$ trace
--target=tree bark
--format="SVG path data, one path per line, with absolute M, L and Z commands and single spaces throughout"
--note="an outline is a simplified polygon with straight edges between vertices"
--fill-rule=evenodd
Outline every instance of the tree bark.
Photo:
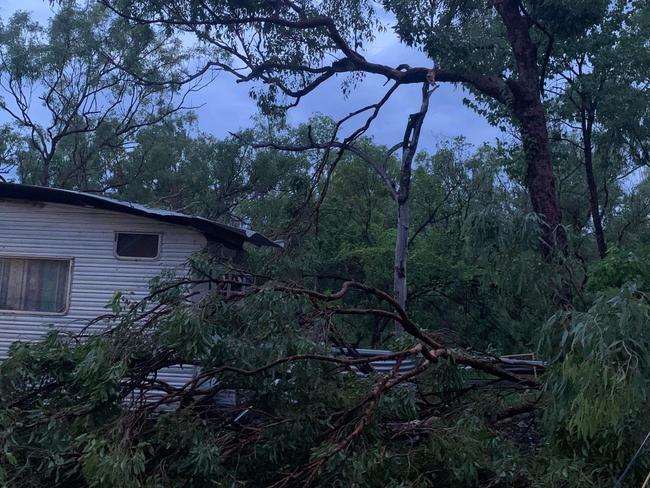
M 369 73 L 383 76 L 395 83 L 381 102 L 365 108 L 374 107 L 375 113 L 367 119 L 366 126 L 358 133 L 363 133 L 378 111 L 397 86 L 416 83 L 433 82 L 461 83 L 511 108 L 521 131 L 527 165 L 527 184 L 533 209 L 541 221 L 541 250 L 546 260 L 550 260 L 559 253 L 566 253 L 566 236 L 561 224 L 561 210 L 555 186 L 544 108 L 541 101 L 544 74 L 540 68 L 536 44 L 531 37 L 530 29 L 537 24 L 526 12 L 521 0 L 491 0 L 492 5 L 502 20 L 508 42 L 511 48 L 514 64 L 491 74 L 472 74 L 464 70 L 454 71 L 438 68 L 413 67 L 403 64 L 396 67 L 369 61 L 350 44 L 339 30 L 335 19 L 326 15 L 301 15 L 297 19 L 293 8 L 280 8 L 272 15 L 265 11 L 243 18 L 228 15 L 198 24 L 190 23 L 186 25 L 201 37 L 205 36 L 203 29 L 207 24 L 223 27 L 240 26 L 256 26 L 259 30 L 265 25 L 273 25 L 288 31 L 305 32 L 317 30 L 327 36 L 337 54 L 330 66 L 294 66 L 290 60 L 260 59 L 239 51 L 236 57 L 251 70 L 247 73 L 224 62 L 213 60 L 200 72 L 216 66 L 235 76 L 239 82 L 259 81 L 275 85 L 282 93 L 298 102 L 303 97 L 339 73 Z M 184 25 L 172 17 L 184 18 L 182 3 L 159 18 L 140 17 L 131 11 L 125 12 L 114 6 L 110 0 L 102 1 L 119 15 L 136 22 Z M 280 73 L 288 71 L 297 72 L 313 74 L 296 87 L 284 82 Z M 237 51 L 237 47 L 229 46 L 225 43 L 224 49 Z M 206 18 L 210 18 L 213 13 L 206 9 Z M 217 45 L 224 40 L 216 38 Z M 291 15 L 282 16 L 283 12 Z
M 537 98 L 526 102 L 520 102 L 521 106 L 516 108 L 515 113 L 520 124 L 524 154 L 527 165 L 526 182 L 533 210 L 541 220 L 541 250 L 543 255 L 547 260 L 552 258 L 556 250 L 566 253 L 566 235 L 561 224 L 561 210 L 556 189 L 550 148 L 550 144 L 544 111 L 540 100 Z
M 50 187 L 50 165 L 51 157 L 48 156 L 43 162 L 43 165 L 41 169 L 40 185 L 44 187 Z
M 397 201 L 397 233 L 395 247 L 393 278 L 394 297 L 403 310 L 406 308 L 407 292 L 407 265 L 408 241 L 410 220 L 409 209 L 409 203 L 407 199 L 405 202 Z
M 402 143 L 402 154 L 399 178 L 399 187 L 392 194 L 397 206 L 397 232 L 395 245 L 393 281 L 394 297 L 402 309 L 406 311 L 407 291 L 407 266 L 410 219 L 409 204 L 412 174 L 412 164 L 418 147 L 422 126 L 429 107 L 429 99 L 436 87 L 429 89 L 429 83 L 422 83 L 422 99 L 419 111 L 410 115 Z
M 586 178 L 589 194 L 590 209 L 599 256 L 602 260 L 607 254 L 607 246 L 602 221 L 600 209 L 597 184 L 594 176 L 593 165 L 593 145 L 592 140 L 593 122 L 593 118 L 592 114 L 586 114 L 583 110 L 582 117 L 583 149 Z
M 512 106 L 515 117 L 519 124 L 523 142 L 523 148 L 527 165 L 526 180 L 533 210 L 542 219 L 541 234 L 541 251 L 546 260 L 552 260 L 557 251 L 566 254 L 566 235 L 561 224 L 561 212 L 558 195 L 556 191 L 546 119 L 540 91 L 541 75 L 538 65 L 537 47 L 530 37 L 530 21 L 522 10 L 518 0 L 493 0 L 493 4 L 504 24 L 508 40 L 512 48 L 517 70 L 517 79 L 506 81 L 512 93 Z

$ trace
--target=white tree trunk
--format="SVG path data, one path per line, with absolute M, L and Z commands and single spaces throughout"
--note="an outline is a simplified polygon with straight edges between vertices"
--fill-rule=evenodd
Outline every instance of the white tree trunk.
M 407 262 L 408 250 L 409 224 L 409 206 L 407 202 L 398 202 L 397 225 L 397 233 L 395 245 L 393 282 L 394 298 L 404 310 L 406 307 L 407 291 Z
M 422 127 L 429 105 L 430 94 L 435 90 L 435 86 L 431 89 L 425 83 L 422 88 L 422 102 L 419 112 L 410 115 L 401 146 L 402 150 L 402 158 L 399 179 L 399 184 L 397 188 L 391 187 L 393 197 L 397 205 L 397 232 L 395 246 L 393 277 L 393 294 L 400 307 L 405 311 L 407 299 L 407 266 L 410 217 L 409 211 L 412 170 L 413 161 L 416 153 Z M 395 323 L 397 331 L 402 330 L 400 324 Z

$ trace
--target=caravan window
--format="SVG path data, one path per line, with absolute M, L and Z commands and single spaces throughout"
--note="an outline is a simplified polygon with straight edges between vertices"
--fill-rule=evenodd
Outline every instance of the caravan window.
M 115 253 L 118 258 L 136 258 L 155 259 L 159 257 L 160 247 L 160 234 L 134 233 L 116 232 L 115 237 Z
M 0 257 L 0 310 L 6 311 L 63 314 L 67 311 L 69 298 L 71 267 L 72 260 L 67 259 L 32 258 L 16 257 Z

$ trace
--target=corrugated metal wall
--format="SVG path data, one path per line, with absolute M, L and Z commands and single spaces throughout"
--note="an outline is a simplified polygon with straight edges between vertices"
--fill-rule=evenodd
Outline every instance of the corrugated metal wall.
M 74 258 L 69 311 L 64 316 L 23 313 L 0 312 L 0 357 L 5 356 L 9 345 L 16 340 L 34 340 L 42 336 L 50 324 L 72 332 L 79 330 L 90 320 L 106 313 L 105 307 L 117 289 L 138 299 L 147 295 L 149 281 L 167 267 L 183 272 L 185 262 L 191 254 L 204 248 L 207 241 L 201 233 L 188 228 L 171 225 L 144 218 L 108 211 L 57 204 L 37 204 L 13 201 L 0 201 L 0 256 L 69 257 Z M 115 257 L 113 251 L 115 231 L 162 233 L 160 260 L 120 260 Z
M 90 320 L 107 313 L 105 307 L 117 289 L 137 300 L 147 295 L 149 281 L 164 269 L 174 269 L 180 274 L 185 272 L 185 263 L 190 255 L 206 246 L 206 238 L 194 229 L 162 223 L 154 220 L 115 212 L 58 204 L 41 204 L 18 201 L 0 201 L 0 256 L 69 257 L 74 259 L 73 266 L 69 310 L 64 316 L 23 313 L 0 312 L 0 358 L 6 357 L 7 351 L 12 342 L 37 340 L 47 331 L 50 324 L 73 333 L 85 327 Z M 119 260 L 113 254 L 115 231 L 162 233 L 160 258 L 156 260 Z M 191 368 L 177 369 L 171 368 L 161 372 L 160 377 L 178 387 L 190 380 L 194 372 Z

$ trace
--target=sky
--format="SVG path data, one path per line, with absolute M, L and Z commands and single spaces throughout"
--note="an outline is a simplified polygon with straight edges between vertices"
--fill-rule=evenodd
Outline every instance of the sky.
M 459 88 L 443 83 L 431 97 L 429 112 L 422 132 L 420 148 L 432 150 L 441 142 L 451 137 L 462 136 L 475 145 L 494 141 L 503 134 L 462 103 L 464 97 L 469 95 Z M 198 128 L 217 137 L 225 137 L 230 133 L 252 125 L 251 119 L 257 114 L 257 106 L 248 96 L 249 85 L 236 83 L 233 77 L 225 73 L 219 73 L 211 83 L 190 97 L 189 104 L 196 107 L 195 111 L 198 116 Z M 377 76 L 368 76 L 345 98 L 339 90 L 343 77 L 330 80 L 302 100 L 300 104 L 288 113 L 289 121 L 295 124 L 303 122 L 315 114 L 324 114 L 337 119 L 352 111 L 379 100 L 386 91 L 385 79 Z M 419 85 L 401 87 L 392 97 L 369 132 L 380 145 L 392 146 L 401 140 L 409 114 L 419 110 L 420 90 Z M 424 55 L 399 43 L 391 29 L 379 34 L 364 54 L 369 60 L 394 66 L 404 63 L 427 67 L 430 63 Z M 0 0 L 0 18 L 6 18 L 19 9 L 31 12 L 37 21 L 46 22 L 50 12 L 50 3 L 46 0 Z M 6 116 L 0 114 L 0 123 L 7 122 Z

